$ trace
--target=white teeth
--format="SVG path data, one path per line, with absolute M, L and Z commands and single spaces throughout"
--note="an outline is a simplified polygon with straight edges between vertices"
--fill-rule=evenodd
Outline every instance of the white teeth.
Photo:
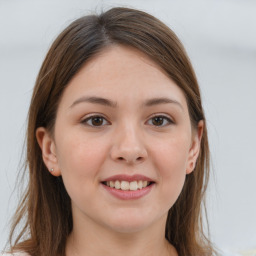
M 147 181 L 143 181 L 142 187 L 144 188 L 145 187 L 149 184 L 148 183 Z
M 138 186 L 138 185 L 137 181 L 134 181 L 130 182 L 129 186 L 130 190 L 137 190 Z
M 121 187 L 121 185 L 120 181 L 116 180 L 118 181 L 115 181 L 115 187 L 116 189 L 120 189 Z
M 129 182 L 127 181 L 121 181 L 115 180 L 117 181 L 107 181 L 105 184 L 109 187 L 117 189 L 120 189 L 126 191 L 128 190 L 135 191 L 139 189 L 139 190 L 148 186 L 151 183 L 148 181 L 141 181 L 143 180 Z
M 141 189 L 142 189 L 143 183 L 144 182 L 140 180 L 139 182 L 138 180 L 138 188 Z
M 114 188 L 115 186 L 115 182 L 114 181 L 110 181 L 110 187 Z
M 129 190 L 130 188 L 129 182 L 127 181 L 121 181 L 121 190 Z

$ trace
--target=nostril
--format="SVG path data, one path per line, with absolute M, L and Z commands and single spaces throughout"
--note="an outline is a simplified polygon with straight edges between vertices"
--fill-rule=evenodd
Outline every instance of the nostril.
M 138 161 L 144 160 L 143 159 L 143 157 L 139 157 L 135 160 Z M 118 157 L 118 160 L 122 160 L 122 161 L 126 159 L 123 157 Z

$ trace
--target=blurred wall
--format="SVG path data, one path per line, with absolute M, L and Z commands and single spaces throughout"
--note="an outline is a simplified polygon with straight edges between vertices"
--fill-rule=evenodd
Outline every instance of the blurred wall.
M 17 202 L 17 194 L 13 192 L 23 145 L 28 106 L 33 86 L 41 64 L 49 46 L 57 34 L 76 18 L 91 11 L 98 11 L 119 5 L 138 8 L 147 11 L 161 19 L 175 31 L 184 44 L 195 68 L 202 91 L 203 101 L 207 117 L 214 175 L 212 176 L 208 195 L 209 222 L 213 241 L 220 247 L 232 250 L 239 250 L 256 247 L 256 192 L 255 188 L 256 174 L 255 160 L 256 150 L 256 39 L 256 1 L 251 0 L 225 0 L 221 1 L 213 0 L 157 0 L 102 1 L 88 0 L 58 0 L 54 1 L 44 0 L 0 0 L 0 114 L 1 118 L 0 133 L 0 171 L 1 175 L 0 184 L 0 248 L 3 248 L 8 236 L 8 222 Z

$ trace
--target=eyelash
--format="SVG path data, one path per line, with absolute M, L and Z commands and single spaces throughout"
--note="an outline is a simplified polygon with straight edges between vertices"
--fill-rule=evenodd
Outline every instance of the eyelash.
M 81 123 L 92 127 L 99 128 L 105 125 L 107 124 L 104 124 L 98 126 L 91 123 L 92 124 L 88 124 L 88 121 L 92 121 L 93 118 L 101 118 L 105 120 L 105 121 L 109 123 L 103 116 L 99 115 L 93 115 L 88 117 L 83 120 L 82 121 Z M 168 117 L 164 115 L 156 115 L 152 117 L 148 120 L 152 120 L 152 119 L 157 117 L 159 118 L 163 118 L 165 123 L 166 122 L 168 123 L 164 125 L 155 125 L 155 127 L 165 127 L 167 125 L 174 124 L 174 122 Z M 154 126 L 153 123 L 152 125 Z

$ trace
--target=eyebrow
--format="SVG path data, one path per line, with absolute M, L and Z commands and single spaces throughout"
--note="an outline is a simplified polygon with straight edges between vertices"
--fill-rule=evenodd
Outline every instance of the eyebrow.
M 80 98 L 73 102 L 73 104 L 69 107 L 71 108 L 80 103 L 88 102 L 89 103 L 98 104 L 111 107 L 114 108 L 117 106 L 117 102 L 114 102 L 108 99 L 94 96 L 84 96 Z
M 98 104 L 109 107 L 116 108 L 118 104 L 115 102 L 105 98 L 93 96 L 84 96 L 74 101 L 70 107 L 71 108 L 81 103 L 87 103 Z M 142 105 L 148 107 L 163 104 L 174 104 L 178 105 L 183 111 L 183 107 L 180 102 L 177 101 L 173 99 L 165 97 L 157 97 L 159 98 L 154 98 L 146 100 Z

